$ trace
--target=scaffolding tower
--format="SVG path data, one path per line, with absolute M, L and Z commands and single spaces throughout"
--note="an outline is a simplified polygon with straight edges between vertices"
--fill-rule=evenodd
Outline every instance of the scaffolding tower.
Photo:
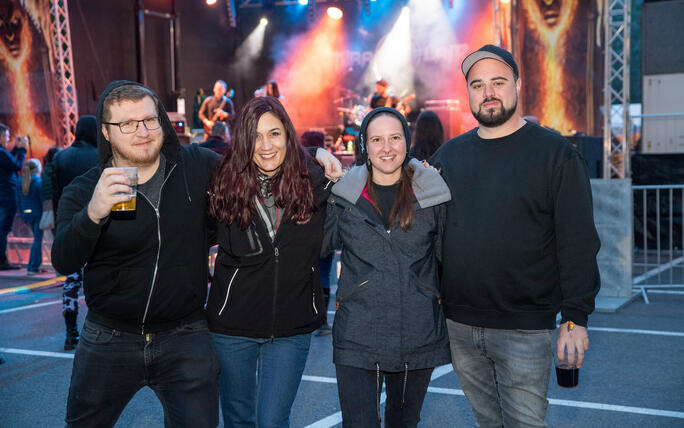
M 59 129 L 57 145 L 62 147 L 67 146 L 74 141 L 76 125 L 78 118 L 78 107 L 74 74 L 67 0 L 49 0 L 50 15 L 52 31 L 54 78 L 57 88 L 57 100 L 59 108 L 58 119 L 60 129 Z
M 604 133 L 603 168 L 603 179 L 618 178 L 629 178 L 629 149 L 630 129 L 629 123 L 630 47 L 631 0 L 606 0 L 603 4 L 603 18 L 605 49 L 604 62 L 604 118 L 603 129 Z

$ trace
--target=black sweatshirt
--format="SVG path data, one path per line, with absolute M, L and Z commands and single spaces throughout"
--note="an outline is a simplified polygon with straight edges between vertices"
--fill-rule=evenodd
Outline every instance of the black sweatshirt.
M 57 217 L 57 230 L 52 249 L 52 264 L 59 273 L 75 272 L 85 265 L 84 292 L 88 309 L 88 319 L 118 330 L 134 333 L 152 333 L 172 329 L 184 323 L 206 318 L 203 308 L 207 293 L 207 262 L 209 243 L 211 239 L 206 209 L 208 201 L 206 189 L 219 157 L 209 150 L 192 145 L 182 148 L 161 102 L 157 106 L 164 137 L 162 151 L 166 160 L 164 181 L 157 211 L 144 196 L 138 197 L 135 218 L 123 220 L 110 217 L 96 225 L 87 215 L 87 206 L 104 167 L 112 160 L 111 146 L 101 133 L 102 107 L 101 101 L 98 110 L 98 144 L 100 164 L 79 177 L 66 187 L 60 201 Z M 117 81 L 110 84 L 100 98 L 104 99 L 111 90 L 122 85 L 139 85 L 133 82 Z
M 501 329 L 555 329 L 555 317 L 560 309 L 563 322 L 569 320 L 586 327 L 588 315 L 594 308 L 594 299 L 601 285 L 596 258 L 600 244 L 593 220 L 591 192 L 585 161 L 566 139 L 534 124 L 528 123 L 511 135 L 494 139 L 481 139 L 475 129 L 444 144 L 429 161 L 440 170 L 452 193 L 443 243 L 443 269 L 442 286 L 447 317 L 451 320 L 469 325 Z

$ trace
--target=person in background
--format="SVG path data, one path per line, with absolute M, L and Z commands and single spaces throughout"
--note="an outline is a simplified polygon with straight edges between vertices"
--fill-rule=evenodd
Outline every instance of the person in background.
M 210 186 L 210 215 L 218 221 L 217 239 L 219 247 L 206 311 L 220 363 L 219 392 L 225 427 L 288 427 L 291 410 L 307 360 L 312 332 L 323 324 L 325 311 L 318 268 L 326 202 L 332 184 L 322 170 L 298 143 L 293 125 L 281 103 L 273 96 L 251 98 L 240 111 L 230 151 L 224 158 Z M 314 149 L 331 157 L 326 150 Z
M 41 268 L 42 260 L 42 247 L 43 231 L 39 226 L 42 213 L 43 202 L 42 197 L 41 165 L 39 160 L 31 158 L 26 162 L 23 171 L 22 179 L 18 184 L 17 198 L 18 207 L 22 220 L 30 226 L 34 239 L 31 247 L 29 261 L 27 267 L 27 275 L 31 276 L 47 272 Z
M 54 170 L 53 160 L 54 160 L 55 155 L 62 149 L 58 147 L 51 147 L 43 158 L 43 170 L 41 175 L 42 187 L 41 191 L 43 200 L 43 214 L 41 220 L 41 229 L 53 232 L 55 223 L 54 219 L 55 207 L 54 201 L 55 195 Z M 48 218 L 45 222 L 45 227 L 43 227 L 43 219 L 47 214 Z
M 429 159 L 444 141 L 444 133 L 442 124 L 437 114 L 429 110 L 423 110 L 417 118 L 412 140 L 412 146 L 410 152 L 411 156 L 421 161 Z
M 0 122 L 0 271 L 21 269 L 20 267 L 9 263 L 7 256 L 7 238 L 11 230 L 17 207 L 17 192 L 18 172 L 22 170 L 27 149 L 28 143 L 28 139 L 23 136 L 17 136 L 12 143 L 9 127 Z
M 316 331 L 315 336 L 321 336 L 332 333 L 332 329 L 327 320 L 327 309 L 329 304 L 330 294 L 330 274 L 334 257 L 334 252 L 324 257 L 320 258 L 318 264 L 321 277 L 321 282 L 323 291 L 324 305 L 324 313 L 325 323 Z M 325 148 L 325 134 L 322 132 L 313 130 L 315 131 L 307 131 L 303 133 L 300 139 L 300 144 L 304 147 L 316 147 Z
M 212 127 L 209 138 L 204 142 L 199 144 L 199 146 L 209 149 L 223 156 L 230 147 L 230 134 L 228 126 L 223 122 L 216 122 Z
M 97 124 L 95 116 L 85 115 L 79 118 L 76 127 L 75 139 L 70 146 L 57 154 L 53 162 L 55 195 L 54 200 L 55 212 L 57 212 L 58 205 L 65 188 L 76 178 L 97 165 L 98 161 L 97 138 Z M 83 268 L 77 271 L 67 275 L 62 291 L 63 304 L 62 313 L 65 322 L 66 332 L 64 350 L 73 350 L 80 340 L 77 322 L 79 310 L 79 292 L 83 282 Z
M 228 87 L 226 82 L 222 80 L 217 80 L 213 88 L 213 95 L 206 98 L 202 103 L 198 115 L 204 126 L 205 132 L 205 141 L 208 137 L 215 122 L 221 122 L 230 123 L 235 117 L 235 110 L 233 102 L 231 98 L 232 93 L 228 97 Z
M 322 255 L 342 247 L 341 270 L 336 299 L 337 310 L 333 327 L 333 353 L 344 428 L 380 427 L 380 400 L 383 378 L 386 384 L 387 400 L 385 411 L 385 427 L 417 427 L 433 369 L 450 361 L 448 337 L 439 286 L 438 265 L 446 204 L 451 198 L 447 185 L 434 168 L 425 168 L 416 159 L 409 161 L 410 134 L 408 124 L 400 112 L 391 108 L 383 107 L 372 110 L 364 119 L 359 136 L 359 146 L 363 164 L 354 167 L 333 186 L 325 222 Z

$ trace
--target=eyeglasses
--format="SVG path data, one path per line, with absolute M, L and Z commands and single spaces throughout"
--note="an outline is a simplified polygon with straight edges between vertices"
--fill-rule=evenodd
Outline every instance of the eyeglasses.
M 135 133 L 138 129 L 139 124 L 142 122 L 147 130 L 150 131 L 155 130 L 160 128 L 159 117 L 153 117 L 147 118 L 140 120 L 130 120 L 116 123 L 106 122 L 102 122 L 103 124 L 112 125 L 117 125 L 123 134 L 130 134 Z

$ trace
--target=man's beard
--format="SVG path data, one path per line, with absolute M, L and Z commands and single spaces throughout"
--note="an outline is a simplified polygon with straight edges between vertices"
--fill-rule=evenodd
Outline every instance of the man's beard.
M 509 120 L 515 112 L 517 108 L 517 98 L 511 109 L 506 109 L 502 101 L 495 98 L 489 98 L 482 102 L 478 111 L 476 112 L 471 109 L 472 114 L 476 118 L 480 125 L 491 128 L 501 126 Z M 485 103 L 491 101 L 498 101 L 501 106 L 494 108 L 489 108 L 483 109 L 482 105 Z

